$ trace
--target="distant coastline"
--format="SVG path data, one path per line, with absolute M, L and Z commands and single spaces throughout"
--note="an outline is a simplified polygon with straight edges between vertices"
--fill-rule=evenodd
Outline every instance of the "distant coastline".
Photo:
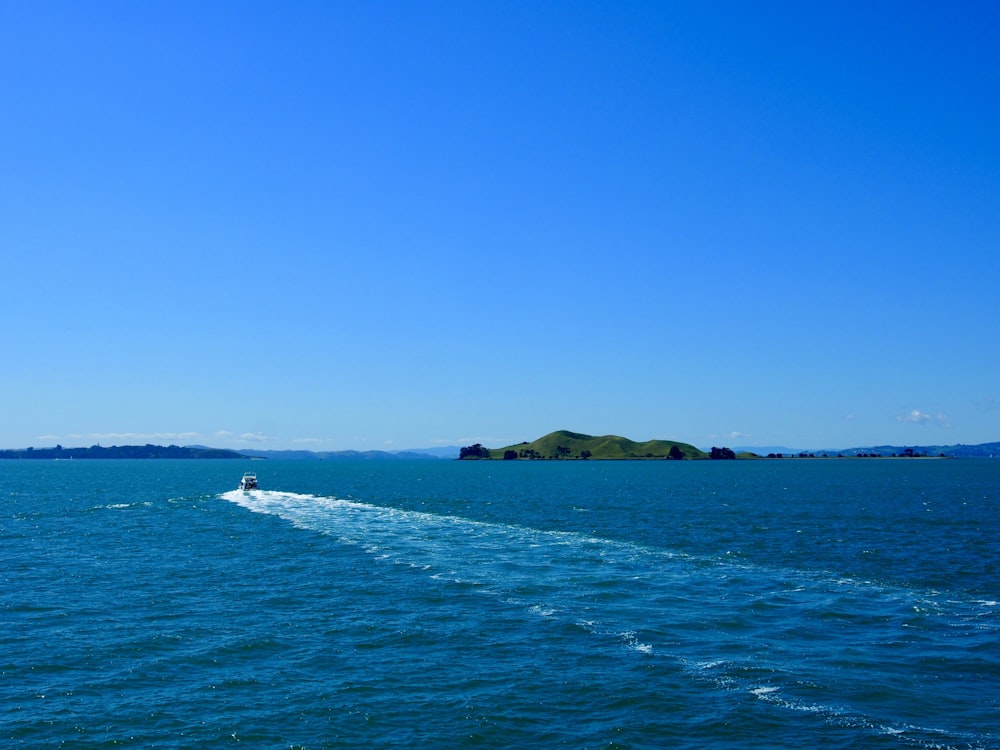
M 341 461 L 483 459 L 496 460 L 649 460 L 697 460 L 713 458 L 713 451 L 704 451 L 688 443 L 658 439 L 641 443 L 613 435 L 597 437 L 562 430 L 552 433 L 536 440 L 493 449 L 477 444 L 463 448 L 456 446 L 394 451 L 369 450 L 315 451 L 294 450 L 224 449 L 201 446 L 160 446 L 148 444 L 143 446 L 37 447 L 17 449 L 0 449 L 0 460 L 135 459 L 211 459 Z M 1000 458 L 1000 441 L 970 445 L 893 446 L 884 445 L 832 450 L 802 450 L 773 446 L 758 448 L 748 447 L 714 448 L 714 457 L 763 460 L 839 458 L 843 459 L 886 458 Z
M 246 459 L 251 457 L 236 451 L 201 447 L 159 446 L 147 444 L 143 446 L 118 446 L 104 447 L 97 445 L 89 447 L 63 448 L 60 444 L 53 448 L 29 448 L 17 450 L 0 450 L 0 459 L 27 460 L 62 460 L 77 459 L 81 460 L 102 459 Z
M 141 446 L 98 446 L 65 448 L 60 445 L 44 448 L 0 449 L 0 460 L 139 459 L 191 459 L 302 460 L 312 461 L 327 460 L 389 460 L 412 459 L 435 460 L 458 457 L 459 447 L 419 449 L 392 452 L 382 451 L 357 451 L 353 450 L 322 452 L 295 450 L 263 450 L 251 449 L 237 450 L 213 448 L 204 446 L 160 446 L 148 444 Z

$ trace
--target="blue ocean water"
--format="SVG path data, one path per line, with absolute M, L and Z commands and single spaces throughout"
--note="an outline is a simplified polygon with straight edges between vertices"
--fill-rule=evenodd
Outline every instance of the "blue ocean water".
M 524 746 L 582 748 L 1000 748 L 1000 462 L 988 460 L 814 460 L 749 462 L 462 462 L 0 461 L 0 742 L 9 747 L 511 748 Z M 232 489 L 245 468 L 256 469 L 262 488 L 246 494 Z

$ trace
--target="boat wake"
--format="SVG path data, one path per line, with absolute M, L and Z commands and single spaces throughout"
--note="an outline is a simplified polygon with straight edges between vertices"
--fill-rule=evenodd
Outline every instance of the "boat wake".
M 321 496 L 275 491 L 224 492 L 222 498 L 253 512 L 277 516 L 296 527 L 328 535 L 339 544 L 354 546 L 378 561 L 418 570 L 427 580 L 457 585 L 515 608 L 536 621 L 559 621 L 589 635 L 588 648 L 619 649 L 686 674 L 690 681 L 783 711 L 815 715 L 829 724 L 891 737 L 899 745 L 918 747 L 994 747 L 1000 745 L 1000 734 L 970 734 L 951 728 L 924 726 L 926 716 L 961 716 L 972 696 L 936 695 L 928 703 L 919 686 L 938 670 L 968 672 L 973 693 L 978 674 L 998 672 L 997 660 L 986 655 L 1000 628 L 1000 613 L 995 601 L 928 601 L 921 593 L 796 571 L 767 570 L 758 566 L 701 558 L 583 534 L 505 525 Z M 873 673 L 880 674 L 886 695 L 913 692 L 912 705 L 925 704 L 930 714 L 873 716 L 868 703 L 857 709 L 855 696 L 868 694 Z M 940 640 L 940 657 L 933 667 L 907 661 L 908 646 L 921 643 L 920 654 L 932 640 Z

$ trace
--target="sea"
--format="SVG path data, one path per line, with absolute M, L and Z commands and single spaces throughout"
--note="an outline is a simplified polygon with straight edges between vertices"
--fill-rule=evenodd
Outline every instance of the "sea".
M 1000 748 L 1000 460 L 830 458 L 750 461 L 554 461 L 344 460 L 330 461 L 132 460 L 0 460 L 0 746 L 12 748 L 303 748 Z M 235 489 L 244 470 L 256 470 L 261 489 L 244 493 Z

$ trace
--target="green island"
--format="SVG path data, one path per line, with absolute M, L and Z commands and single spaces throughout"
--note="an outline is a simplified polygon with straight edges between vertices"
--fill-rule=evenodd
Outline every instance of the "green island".
M 738 456 L 729 448 L 714 448 L 709 452 L 703 451 L 688 443 L 669 440 L 652 440 L 640 443 L 617 435 L 594 436 L 559 429 L 532 442 L 526 442 L 495 449 L 486 448 L 479 443 L 461 448 L 459 460 L 497 459 L 504 460 L 687 460 L 710 459 L 734 459 Z
M 525 442 L 495 449 L 485 447 L 478 443 L 460 449 L 459 460 L 645 460 L 758 459 L 764 460 L 785 459 L 855 459 L 898 458 L 902 459 L 925 458 L 1000 458 L 1000 441 L 973 445 L 962 444 L 907 447 L 884 445 L 835 450 L 755 453 L 745 449 L 738 453 L 727 447 L 713 447 L 707 453 L 690 444 L 672 440 L 653 440 L 640 443 L 617 435 L 595 436 L 560 429 L 531 442 Z

